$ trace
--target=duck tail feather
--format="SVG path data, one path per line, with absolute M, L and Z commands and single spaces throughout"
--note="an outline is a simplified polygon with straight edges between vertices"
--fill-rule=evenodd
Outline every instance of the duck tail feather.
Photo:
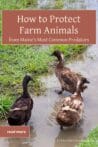
M 88 83 L 89 84 L 90 83 L 87 78 L 83 78 L 82 81 L 83 85 L 84 83 Z

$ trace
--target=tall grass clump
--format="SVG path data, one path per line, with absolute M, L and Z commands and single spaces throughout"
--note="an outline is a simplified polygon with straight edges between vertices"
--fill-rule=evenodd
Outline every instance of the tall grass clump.
M 97 127 L 91 131 L 88 136 L 87 139 L 83 140 L 78 146 L 79 147 L 98 147 L 98 127 Z

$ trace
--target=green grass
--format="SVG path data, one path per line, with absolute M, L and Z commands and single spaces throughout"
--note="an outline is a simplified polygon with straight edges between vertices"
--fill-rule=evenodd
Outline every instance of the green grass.
M 6 118 L 7 114 L 8 111 L 11 106 L 13 100 L 10 96 L 6 95 L 2 95 L 1 93 L 0 98 L 0 118 Z
M 0 10 L 5 10 L 8 9 L 6 10 L 10 9 L 8 10 L 22 9 L 37 8 L 38 0 L 0 0 Z M 64 0 L 55 0 L 54 2 L 55 4 L 54 9 L 62 9 L 64 6 Z M 44 9 L 48 9 L 49 8 L 50 10 L 50 5 L 48 6 Z
M 66 59 L 67 57 L 69 60 L 70 57 L 73 58 L 77 55 L 83 53 L 87 46 L 88 45 L 74 45 L 68 44 L 70 45 L 58 45 L 52 46 L 51 50 L 57 50 L 58 49 L 64 53 Z
M 67 2 L 72 3 L 73 3 L 77 1 L 78 3 L 78 0 L 70 0 Z
M 55 0 L 55 4 L 54 9 L 62 9 L 64 6 L 64 0 Z
M 37 0 L 0 0 L 0 10 L 7 10 L 5 9 L 9 10 L 22 9 L 28 9 L 29 7 L 29 6 L 33 8 L 35 8 L 37 4 Z
M 97 127 L 89 133 L 89 135 L 86 140 L 82 141 L 79 145 L 78 147 L 98 147 L 98 127 Z
M 4 86 L 1 86 L 1 91 L 3 91 L 4 87 L 9 87 L 13 89 L 14 88 L 18 85 L 16 84 L 20 84 L 20 81 L 25 74 L 28 73 L 28 72 L 33 74 L 35 80 L 37 77 L 37 75 L 39 75 L 45 72 L 48 72 L 48 66 L 47 66 L 50 60 L 48 55 L 48 51 L 43 51 L 39 50 L 39 51 L 35 48 L 38 46 L 2 46 L 1 44 L 0 49 L 0 60 L 1 58 L 0 67 L 0 84 Z

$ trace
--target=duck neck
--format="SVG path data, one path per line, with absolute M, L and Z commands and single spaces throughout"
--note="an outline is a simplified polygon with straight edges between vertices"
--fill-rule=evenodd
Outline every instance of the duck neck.
M 28 88 L 27 86 L 29 81 L 25 81 L 24 79 L 23 84 L 23 97 L 27 97 L 28 98 L 29 97 Z
M 62 53 L 61 55 L 57 56 L 59 62 L 58 65 L 61 69 L 62 68 L 64 67 L 64 58 Z
M 56 56 L 60 62 L 64 61 L 64 55 L 61 53 L 60 53 Z
M 58 68 L 63 68 L 64 66 L 64 62 L 63 61 L 59 61 L 59 63 L 57 65 Z

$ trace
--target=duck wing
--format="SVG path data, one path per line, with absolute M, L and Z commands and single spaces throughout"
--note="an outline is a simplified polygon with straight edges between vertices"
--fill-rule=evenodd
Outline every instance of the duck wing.
M 64 81 L 69 84 L 75 82 L 76 82 L 80 79 L 81 79 L 82 76 L 79 74 L 75 73 L 70 70 L 65 70 L 67 69 L 63 70 L 61 73 L 61 76 Z
M 77 77 L 74 73 L 69 70 L 63 70 L 61 73 L 61 78 L 63 82 L 62 81 L 64 89 L 72 93 L 74 93 L 76 90 L 77 81 Z
M 61 77 L 63 80 L 65 84 L 65 86 L 68 90 L 69 88 L 69 92 L 70 90 L 73 94 L 77 89 L 78 88 L 80 88 L 80 92 L 81 90 L 83 92 L 85 88 L 86 88 L 88 87 L 83 85 L 90 82 L 87 80 L 88 79 L 84 77 L 80 74 L 73 72 L 70 70 L 68 70 L 64 69 L 61 73 Z
M 77 112 L 81 110 L 83 110 L 83 101 L 81 99 L 83 98 L 78 99 L 78 98 L 77 98 L 68 97 L 64 98 L 62 107 L 60 108 L 64 111 L 68 110 L 67 111 L 69 110 L 74 112 L 77 111 Z
M 33 105 L 32 99 L 28 98 L 23 99 L 25 98 L 18 98 L 12 106 L 10 111 L 17 111 L 21 110 L 24 111 L 32 109 Z M 31 108 L 31 106 L 32 106 L 32 107 Z

